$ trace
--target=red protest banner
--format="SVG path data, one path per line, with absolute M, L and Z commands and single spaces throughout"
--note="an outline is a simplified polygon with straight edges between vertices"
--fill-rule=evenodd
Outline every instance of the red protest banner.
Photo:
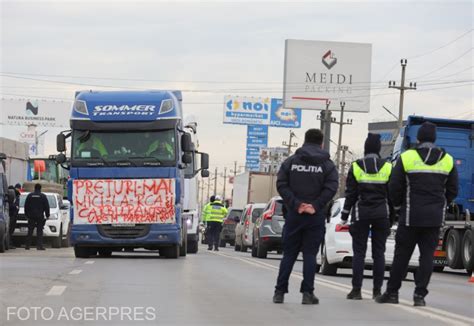
M 73 183 L 74 224 L 111 224 L 156 223 L 175 223 L 175 179 L 106 179 L 86 180 L 76 179 Z

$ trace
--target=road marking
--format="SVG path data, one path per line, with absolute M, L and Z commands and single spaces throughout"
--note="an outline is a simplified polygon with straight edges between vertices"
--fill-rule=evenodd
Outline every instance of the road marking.
M 441 309 L 429 307 L 422 307 L 414 308 L 411 302 L 403 299 L 399 300 L 400 304 L 385 304 L 385 306 L 397 308 L 425 317 L 438 320 L 444 322 L 449 325 L 464 325 L 468 326 L 471 325 L 472 319 L 468 317 L 446 311 Z M 262 268 L 278 271 L 279 267 L 260 261 L 243 257 L 237 257 L 222 253 L 216 252 L 208 252 L 210 253 L 237 260 Z M 352 287 L 344 284 L 324 279 L 316 279 L 315 283 L 319 285 L 339 291 L 344 293 L 353 288 Z M 292 272 L 291 277 L 301 280 L 303 279 L 302 273 L 296 272 Z M 366 290 L 362 290 L 363 293 L 372 296 L 371 292 Z
M 96 261 L 88 260 L 90 261 L 87 261 L 83 264 L 94 264 L 95 262 Z
M 77 275 L 81 273 L 83 271 L 78 269 L 77 269 L 76 270 L 72 270 L 72 271 L 68 273 L 71 275 Z
M 56 286 L 52 286 L 52 287 L 46 295 L 47 296 L 59 296 L 63 294 L 66 288 L 66 286 L 62 286 L 54 285 Z

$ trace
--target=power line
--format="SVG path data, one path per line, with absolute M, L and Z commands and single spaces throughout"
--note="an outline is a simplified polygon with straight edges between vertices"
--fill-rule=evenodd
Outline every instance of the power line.
M 462 34 L 458 37 L 444 45 L 429 51 L 421 54 L 409 57 L 406 58 L 408 59 L 416 59 L 428 55 L 446 47 L 454 43 L 460 39 L 467 35 L 473 31 L 473 29 L 470 29 Z

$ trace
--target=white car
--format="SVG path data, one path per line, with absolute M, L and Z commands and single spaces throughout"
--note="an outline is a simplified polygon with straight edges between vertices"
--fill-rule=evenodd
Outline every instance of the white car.
M 69 201 L 61 199 L 63 198 L 55 193 L 44 193 L 47 197 L 50 208 L 50 216 L 46 221 L 43 231 L 44 240 L 50 240 L 53 248 L 69 247 L 69 241 L 70 205 Z M 16 239 L 21 238 L 26 239 L 28 232 L 28 222 L 24 212 L 24 205 L 28 193 L 22 193 L 20 197 L 20 207 L 15 231 L 13 235 Z M 36 238 L 36 228 L 33 234 Z
M 266 203 L 256 203 L 254 204 L 249 204 L 244 207 L 241 217 L 235 228 L 235 245 L 234 250 L 239 251 L 246 252 L 247 248 L 251 248 L 253 243 L 253 234 L 254 224 L 259 216 L 262 214 L 264 210 L 267 205 Z
M 337 268 L 352 268 L 352 259 L 353 255 L 352 246 L 352 238 L 349 232 L 349 224 L 342 226 L 338 225 L 341 220 L 341 214 L 344 203 L 344 198 L 340 198 L 334 202 L 330 210 L 330 219 L 326 226 L 326 230 L 325 239 L 320 248 L 320 253 L 317 257 L 318 270 L 324 275 L 337 275 Z M 386 267 L 390 267 L 393 261 L 394 255 L 396 226 L 393 226 L 386 243 L 385 259 Z M 408 270 L 415 273 L 419 264 L 419 253 L 418 248 L 416 248 L 410 260 Z M 370 269 L 373 264 L 371 253 L 372 252 L 370 235 L 369 234 L 365 263 L 366 269 Z

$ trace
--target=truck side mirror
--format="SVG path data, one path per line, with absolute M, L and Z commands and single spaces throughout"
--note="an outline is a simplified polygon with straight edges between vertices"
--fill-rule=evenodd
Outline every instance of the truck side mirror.
M 66 155 L 62 153 L 61 153 L 56 156 L 56 161 L 58 164 L 62 164 L 66 162 L 67 160 Z
M 206 170 L 209 169 L 209 155 L 206 153 L 201 153 L 201 162 L 200 166 L 202 170 Z
M 205 178 L 209 177 L 210 174 L 208 170 L 201 170 L 201 177 Z
M 192 154 L 188 152 L 185 152 L 182 156 L 182 162 L 186 164 L 191 164 L 193 162 L 192 158 Z
M 63 134 L 61 133 L 57 135 L 56 143 L 57 141 L 56 147 L 57 145 L 57 151 L 60 152 L 65 152 L 66 150 L 66 136 Z
M 191 135 L 187 133 L 184 133 L 181 137 L 181 147 L 183 152 L 188 153 L 193 151 L 193 145 L 191 137 Z

